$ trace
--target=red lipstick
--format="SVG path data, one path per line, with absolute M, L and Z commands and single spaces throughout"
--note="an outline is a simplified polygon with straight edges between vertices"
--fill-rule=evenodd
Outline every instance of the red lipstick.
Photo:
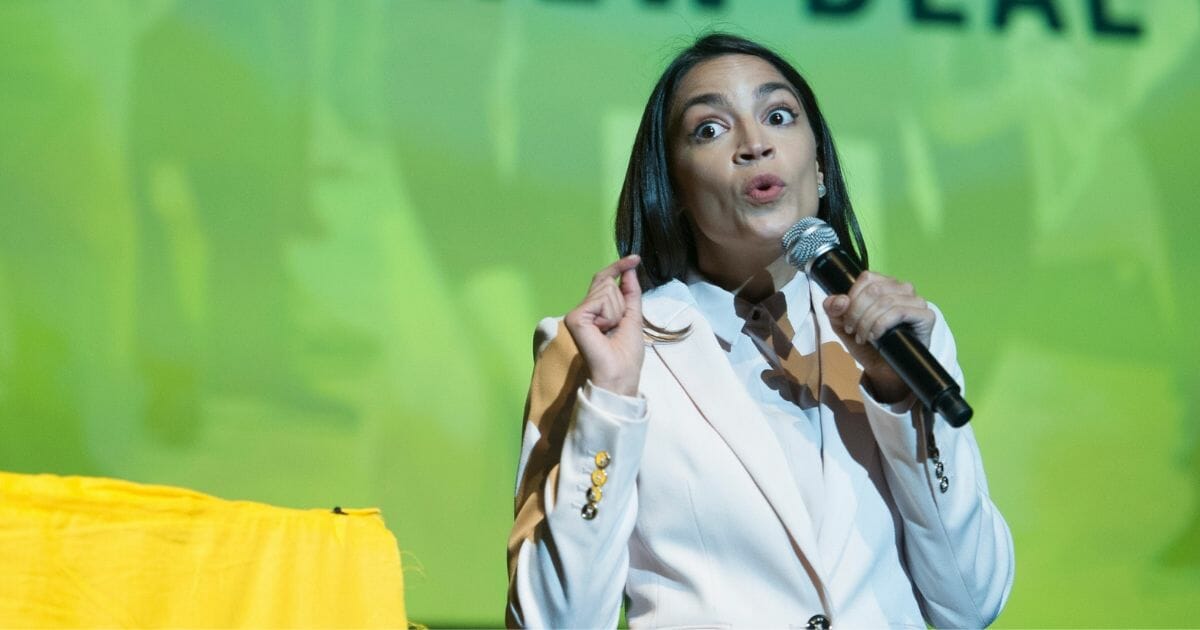
M 744 193 L 753 203 L 760 204 L 765 204 L 773 202 L 781 196 L 786 185 L 781 178 L 771 174 L 762 174 L 751 179 L 744 188 Z

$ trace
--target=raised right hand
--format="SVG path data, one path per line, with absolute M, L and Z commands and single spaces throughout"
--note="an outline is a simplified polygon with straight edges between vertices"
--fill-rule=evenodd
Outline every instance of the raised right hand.
M 641 257 L 630 254 L 596 272 L 584 301 L 565 316 L 565 324 L 585 360 L 593 384 L 618 394 L 633 396 L 637 394 L 644 354 L 641 291 L 636 272 Z

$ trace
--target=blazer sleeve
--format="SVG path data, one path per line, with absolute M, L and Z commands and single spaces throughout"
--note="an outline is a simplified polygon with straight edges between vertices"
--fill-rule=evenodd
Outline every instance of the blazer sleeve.
M 903 548 L 910 575 L 919 592 L 928 622 L 937 627 L 977 628 L 989 625 L 1000 613 L 1011 589 L 1015 564 L 1011 534 L 997 507 L 991 501 L 980 454 L 971 426 L 954 429 L 939 415 L 929 412 L 913 398 L 895 405 L 878 404 L 864 389 L 865 411 L 882 454 L 884 474 L 903 522 Z M 965 391 L 962 371 L 957 362 L 954 340 L 940 311 L 934 308 L 937 318 L 930 345 L 931 352 Z
M 616 627 L 629 564 L 628 543 L 637 515 L 636 477 L 646 437 L 646 406 L 644 400 L 633 401 L 592 387 L 586 380 L 586 367 L 562 321 L 549 317 L 540 323 L 535 334 L 535 366 L 527 400 L 514 504 L 515 520 L 508 542 L 509 585 L 506 618 L 507 627 Z M 596 470 L 603 470 L 593 518 L 585 518 L 585 511 Z M 597 457 L 603 450 L 608 462 L 601 468 L 604 457 Z

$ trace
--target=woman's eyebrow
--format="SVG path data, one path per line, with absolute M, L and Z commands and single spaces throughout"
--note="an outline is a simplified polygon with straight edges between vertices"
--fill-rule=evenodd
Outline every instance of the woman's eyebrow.
M 730 102 L 723 94 L 715 93 L 704 93 L 690 98 L 684 102 L 679 111 L 679 118 L 682 118 L 689 108 L 696 105 L 707 105 L 715 107 L 729 109 L 733 107 Z
M 761 85 L 756 89 L 755 100 L 761 100 L 772 93 L 778 90 L 784 90 L 790 93 L 799 101 L 799 96 L 791 85 L 781 82 L 769 82 Z
M 696 105 L 706 105 L 728 109 L 733 107 L 725 95 L 718 93 L 705 93 L 691 97 L 683 103 L 679 111 L 679 115 L 681 119 L 689 108 Z M 759 86 L 755 92 L 755 101 L 761 100 L 778 90 L 785 90 L 798 100 L 799 96 L 791 85 L 783 82 L 768 82 Z

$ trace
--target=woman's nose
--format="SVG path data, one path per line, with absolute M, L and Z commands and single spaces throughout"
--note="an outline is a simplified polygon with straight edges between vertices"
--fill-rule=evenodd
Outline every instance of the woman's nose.
M 745 164 L 772 157 L 774 153 L 774 147 L 759 135 L 751 135 L 746 137 L 738 148 L 735 158 L 735 162 L 739 164 Z

